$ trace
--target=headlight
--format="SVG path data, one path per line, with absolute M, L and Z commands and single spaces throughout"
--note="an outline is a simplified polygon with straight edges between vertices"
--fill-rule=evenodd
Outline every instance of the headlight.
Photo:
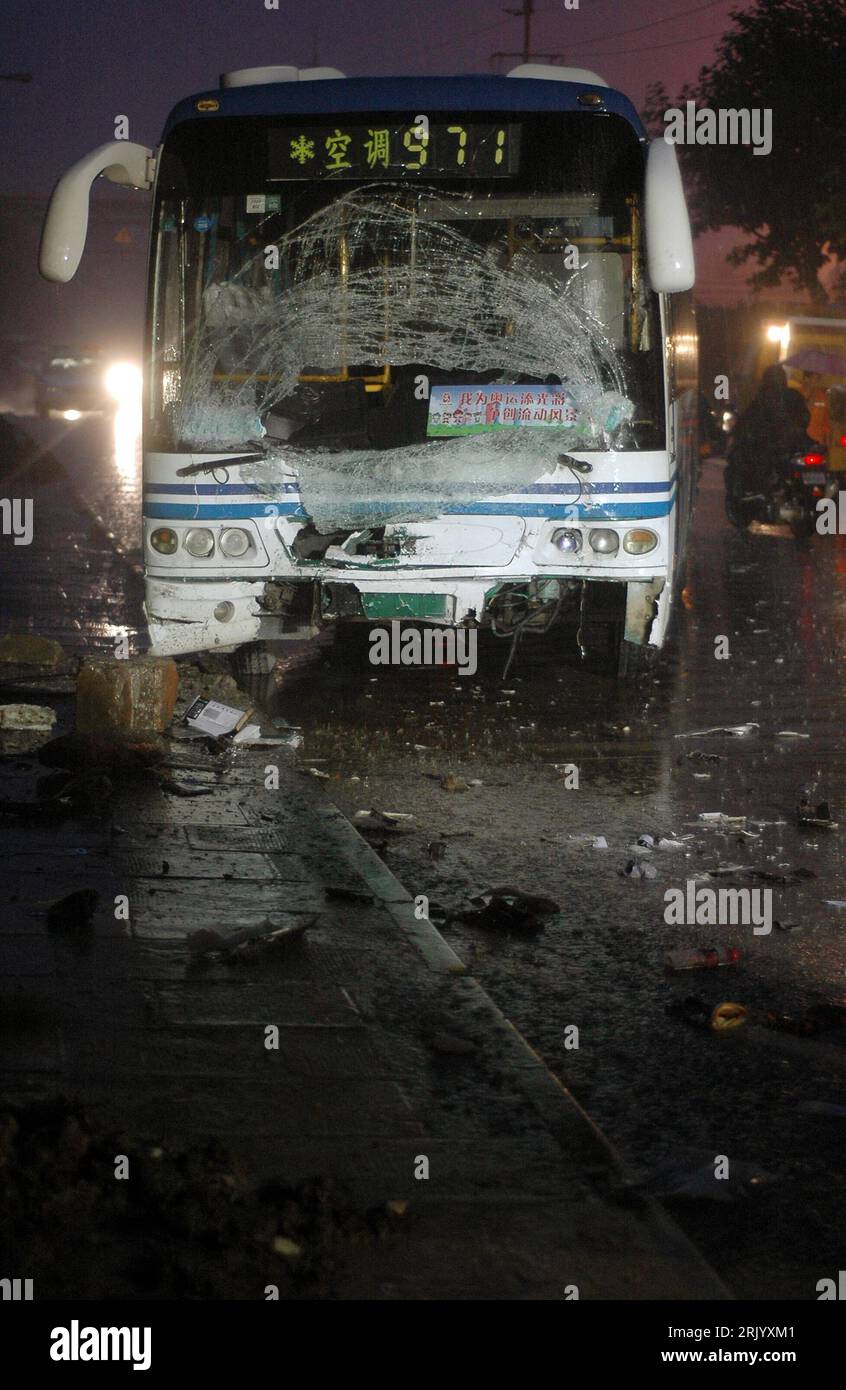
M 658 536 L 649 529 L 635 529 L 626 532 L 623 542 L 623 548 L 628 554 L 638 555 L 650 552 L 658 545 Z
M 553 545 L 564 553 L 577 553 L 581 550 L 582 538 L 580 531 L 569 529 L 560 529 L 553 533 L 551 539 Z
M 160 528 L 153 531 L 150 536 L 150 546 L 159 553 L 168 555 L 176 553 L 178 543 L 178 536 L 174 531 L 168 528 Z
M 210 530 L 199 528 L 192 528 L 186 532 L 183 544 L 190 555 L 195 558 L 206 558 L 212 554 L 214 549 L 214 535 Z
M 595 552 L 605 554 L 615 554 L 619 548 L 619 537 L 616 531 L 609 529 L 594 529 L 589 532 L 589 540 L 591 547 Z
M 105 372 L 104 385 L 107 392 L 118 404 L 130 404 L 140 399 L 142 383 L 142 374 L 136 366 L 128 363 L 115 363 Z
M 251 539 L 249 533 L 242 529 L 234 528 L 222 531 L 219 540 L 219 548 L 227 557 L 234 558 L 243 556 L 251 547 Z

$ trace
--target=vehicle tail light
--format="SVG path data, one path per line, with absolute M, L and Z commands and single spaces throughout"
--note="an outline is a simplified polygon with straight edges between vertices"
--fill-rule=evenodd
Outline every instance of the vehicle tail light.
M 803 455 L 803 464 L 807 467 L 821 467 L 824 463 L 824 454 L 815 452 L 809 452 Z

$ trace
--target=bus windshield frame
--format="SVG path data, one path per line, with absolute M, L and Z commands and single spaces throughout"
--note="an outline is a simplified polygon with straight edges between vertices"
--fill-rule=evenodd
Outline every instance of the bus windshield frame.
M 614 114 L 451 111 L 433 115 L 430 167 L 416 117 L 394 111 L 350 116 L 255 116 L 184 122 L 171 131 L 161 153 L 154 217 L 149 310 L 151 367 L 146 408 L 147 446 L 166 452 L 210 447 L 238 450 L 273 435 L 273 418 L 284 417 L 283 438 L 308 447 L 391 448 L 426 437 L 425 412 L 410 390 L 411 381 L 568 385 L 560 366 L 560 338 L 573 320 L 549 318 L 550 360 L 536 353 L 509 374 L 507 347 L 515 316 L 477 297 L 455 301 L 453 319 L 497 318 L 502 360 L 462 362 L 417 358 L 403 345 L 391 356 L 390 302 L 385 291 L 385 351 L 345 349 L 345 334 L 356 343 L 343 293 L 333 299 L 337 343 L 324 339 L 284 382 L 275 357 L 286 341 L 266 327 L 286 295 L 331 273 L 333 288 L 380 267 L 397 303 L 408 281 L 390 277 L 391 267 L 416 255 L 380 208 L 439 234 L 442 246 L 468 247 L 469 284 L 497 285 L 491 264 L 536 280 L 552 308 L 570 279 L 560 268 L 575 247 L 576 269 L 590 288 L 578 300 L 603 347 L 597 377 L 610 391 L 622 387 L 634 406 L 613 447 L 636 450 L 665 447 L 663 356 L 658 299 L 646 282 L 640 219 L 644 159 L 642 143 L 627 122 Z M 338 157 L 338 135 L 350 139 L 340 152 L 350 168 L 322 170 L 319 177 L 286 176 L 279 152 L 304 139 L 319 151 L 324 130 L 325 164 Z M 319 265 L 303 234 L 348 205 L 357 211 L 356 238 L 336 230 L 331 267 L 326 253 Z M 376 177 L 360 150 L 379 130 L 392 133 L 388 162 Z M 209 428 L 210 412 L 196 406 L 200 363 L 208 379 L 202 388 L 227 398 Z M 579 439 L 578 449 L 608 448 L 607 438 Z M 442 172 L 463 148 L 466 162 L 460 173 Z M 220 324 L 232 322 L 224 340 Z

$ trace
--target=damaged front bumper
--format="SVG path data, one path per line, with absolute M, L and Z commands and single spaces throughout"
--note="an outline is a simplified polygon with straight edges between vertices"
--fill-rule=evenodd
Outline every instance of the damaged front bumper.
M 177 655 L 206 650 L 229 650 L 248 643 L 311 638 L 327 626 L 349 622 L 379 623 L 396 620 L 447 626 L 487 626 L 496 610 L 514 594 L 533 593 L 542 603 L 566 599 L 575 611 L 585 602 L 585 595 L 600 596 L 598 608 L 603 609 L 602 598 L 625 588 L 625 638 L 629 643 L 663 645 L 669 610 L 667 583 L 663 576 L 631 580 L 589 581 L 578 576 L 433 580 L 409 589 L 407 575 L 390 582 L 385 575 L 351 577 L 348 572 L 328 577 L 293 580 L 173 580 L 147 576 L 145 608 L 153 653 L 160 655 Z

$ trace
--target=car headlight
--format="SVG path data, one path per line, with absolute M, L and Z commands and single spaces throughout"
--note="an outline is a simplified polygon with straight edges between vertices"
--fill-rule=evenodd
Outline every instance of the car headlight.
M 248 532 L 239 528 L 230 528 L 222 532 L 219 539 L 219 548 L 227 557 L 236 558 L 243 556 L 251 547 L 251 538 Z
M 206 558 L 212 554 L 214 549 L 214 535 L 210 530 L 202 528 L 193 528 L 187 531 L 183 541 L 184 547 L 193 558 Z
M 655 549 L 658 544 L 658 537 L 652 530 L 645 529 L 634 529 L 626 532 L 623 542 L 623 548 L 627 553 L 636 555 L 645 554 Z
M 615 554 L 619 548 L 619 537 L 616 531 L 609 529 L 602 528 L 590 530 L 589 539 L 591 547 L 595 552 L 605 554 Z
M 158 528 L 152 532 L 149 538 L 151 547 L 159 553 L 167 555 L 174 554 L 178 546 L 178 536 L 171 528 Z
M 138 367 L 128 363 L 119 362 L 111 365 L 106 371 L 103 381 L 106 392 L 120 405 L 130 404 L 140 399 L 142 384 L 142 374 Z

